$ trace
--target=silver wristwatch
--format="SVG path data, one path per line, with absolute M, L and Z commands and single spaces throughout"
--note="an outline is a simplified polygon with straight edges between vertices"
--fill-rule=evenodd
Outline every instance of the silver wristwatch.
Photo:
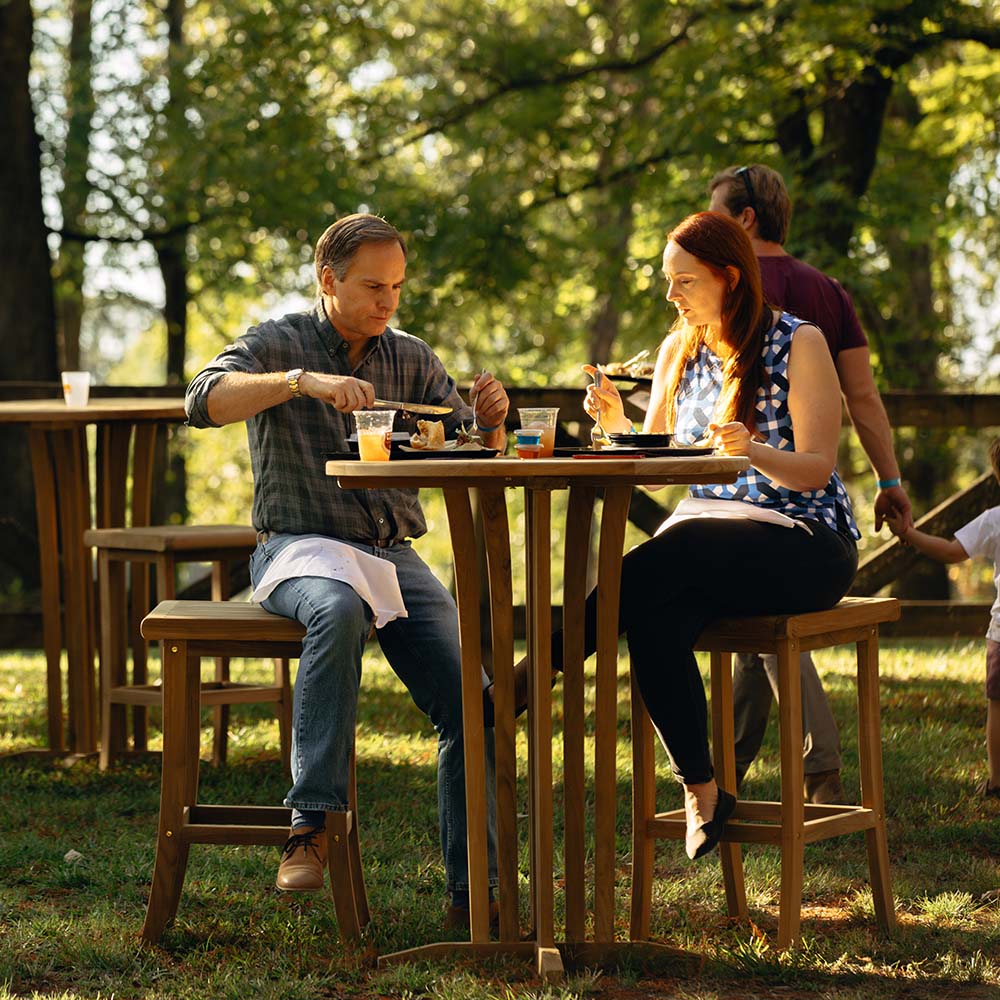
M 299 380 L 303 373 L 303 368 L 296 368 L 286 372 L 286 380 L 293 397 L 301 399 L 302 395 L 299 385 Z

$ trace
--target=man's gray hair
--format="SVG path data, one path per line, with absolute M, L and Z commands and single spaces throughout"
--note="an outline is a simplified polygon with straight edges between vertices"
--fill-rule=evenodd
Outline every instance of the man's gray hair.
M 318 287 L 322 289 L 321 275 L 324 267 L 330 267 L 338 280 L 343 280 L 352 261 L 360 248 L 367 243 L 397 242 L 406 258 L 407 250 L 404 238 L 397 229 L 381 217 L 364 213 L 356 213 L 342 218 L 330 225 L 319 238 L 315 248 L 315 270 Z

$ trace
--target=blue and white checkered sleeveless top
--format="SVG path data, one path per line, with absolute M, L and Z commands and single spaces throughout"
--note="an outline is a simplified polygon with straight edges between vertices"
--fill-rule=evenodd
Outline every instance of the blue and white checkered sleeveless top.
M 855 538 L 861 538 L 853 517 L 850 500 L 836 470 L 824 489 L 799 493 L 778 485 L 752 466 L 731 485 L 694 485 L 689 489 L 692 497 L 735 500 L 777 510 L 789 516 L 821 520 L 834 530 L 847 526 Z M 787 366 L 793 333 L 804 321 L 783 312 L 778 321 L 766 335 L 762 353 L 766 375 L 764 383 L 758 390 L 756 405 L 756 428 L 770 447 L 794 451 L 794 434 L 788 407 L 788 389 Z M 696 358 L 688 362 L 678 393 L 674 441 L 677 445 L 690 444 L 704 436 L 721 392 L 722 382 L 722 361 L 703 344 Z

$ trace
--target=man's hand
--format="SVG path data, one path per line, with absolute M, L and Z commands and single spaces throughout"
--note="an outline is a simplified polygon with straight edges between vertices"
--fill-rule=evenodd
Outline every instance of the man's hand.
M 371 383 L 349 376 L 336 375 L 319 372 L 304 372 L 298 382 L 302 395 L 322 400 L 340 412 L 349 413 L 359 409 L 371 408 L 374 404 L 375 390 Z
M 906 492 L 900 485 L 879 490 L 876 496 L 874 504 L 875 520 L 875 532 L 881 529 L 883 522 L 888 523 L 894 534 L 898 535 L 902 533 L 894 528 L 889 516 L 894 515 L 901 519 L 901 523 L 904 530 L 913 527 L 912 510 L 910 501 Z
M 496 434 L 503 428 L 509 409 L 509 399 L 502 383 L 489 372 L 485 371 L 476 377 L 470 390 L 470 405 L 474 405 L 477 425 L 483 427 L 496 428 Z M 504 428 L 504 439 L 507 432 Z
M 912 521 L 909 517 L 909 510 L 906 515 L 894 509 L 889 509 L 884 515 L 884 521 L 888 526 L 893 535 L 899 538 L 904 545 L 908 543 L 906 536 L 908 531 L 912 528 Z

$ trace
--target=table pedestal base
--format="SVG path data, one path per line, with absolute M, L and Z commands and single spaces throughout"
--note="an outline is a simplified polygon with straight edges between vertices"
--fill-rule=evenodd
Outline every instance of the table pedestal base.
M 540 947 L 533 941 L 511 942 L 479 942 L 458 941 L 434 943 L 379 956 L 377 965 L 379 969 L 403 963 L 450 958 L 486 958 L 505 955 L 530 961 L 534 957 L 537 974 L 545 982 L 558 982 L 566 971 L 589 969 L 612 971 L 625 964 L 685 977 L 697 974 L 704 964 L 704 956 L 668 945 L 650 942 L 556 942 L 555 947 Z

